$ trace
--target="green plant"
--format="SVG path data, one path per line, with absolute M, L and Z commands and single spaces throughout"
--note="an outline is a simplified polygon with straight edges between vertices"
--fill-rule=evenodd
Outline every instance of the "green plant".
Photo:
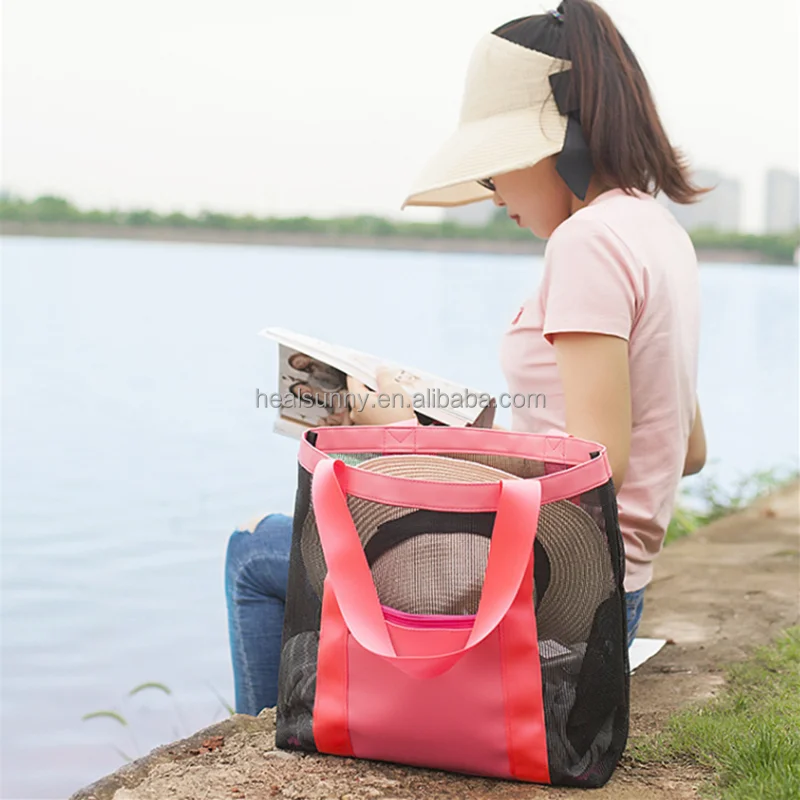
M 125 716 L 117 711 L 111 710 L 101 710 L 85 714 L 82 718 L 83 721 L 100 718 L 106 718 L 113 719 L 121 725 L 129 730 L 131 741 L 138 755 L 140 755 L 139 748 L 132 730 Z M 170 689 L 162 683 L 154 682 L 146 682 L 139 685 L 130 690 L 127 696 L 132 697 L 145 690 L 150 689 L 156 689 L 168 695 L 172 694 Z M 118 748 L 114 747 L 115 751 L 126 761 L 129 762 L 134 759 Z
M 94 719 L 111 719 L 128 730 L 132 745 L 138 757 L 142 756 L 131 726 L 125 715 L 119 711 L 105 709 L 90 712 L 82 716 L 82 721 L 88 721 Z M 172 690 L 163 683 L 150 681 L 139 684 L 127 693 L 126 698 L 131 698 L 146 690 L 156 690 L 172 697 Z M 175 739 L 190 735 L 192 731 L 188 728 L 177 704 L 173 708 L 183 731 L 183 735 L 176 727 L 174 731 Z M 227 713 L 231 716 L 236 712 L 224 698 L 213 686 L 209 685 L 210 689 Z M 127 762 L 132 762 L 133 758 L 115 746 L 115 751 Z
M 216 697 L 222 706 L 231 717 L 236 713 L 235 710 L 222 696 L 213 686 L 209 686 L 209 687 Z
M 757 499 L 800 478 L 800 470 L 793 467 L 776 467 L 770 469 L 754 471 L 741 476 L 728 487 L 723 486 L 717 477 L 712 474 L 698 478 L 693 488 L 684 489 L 673 513 L 665 539 L 666 545 L 693 532 L 697 529 L 714 521 L 744 508 Z
M 124 727 L 128 728 L 130 733 L 131 741 L 138 754 L 139 748 L 133 733 L 126 718 L 116 711 L 106 710 L 101 710 L 85 714 L 82 718 L 83 721 L 100 718 L 109 718 L 114 720 Z M 135 759 L 114 745 L 114 750 L 128 763 Z

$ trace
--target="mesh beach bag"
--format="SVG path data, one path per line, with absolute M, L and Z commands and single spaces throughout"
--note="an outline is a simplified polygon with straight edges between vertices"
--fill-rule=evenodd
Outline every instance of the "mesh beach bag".
M 322 428 L 306 431 L 302 437 L 279 677 L 276 746 L 526 782 L 591 788 L 607 783 L 628 741 L 629 679 L 623 580 L 624 555 L 608 458 L 602 445 L 576 438 L 490 430 L 411 425 Z

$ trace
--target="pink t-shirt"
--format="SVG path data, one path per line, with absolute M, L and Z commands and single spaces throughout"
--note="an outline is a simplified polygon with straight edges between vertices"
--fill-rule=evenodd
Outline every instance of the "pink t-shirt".
M 668 210 L 647 194 L 626 195 L 621 189 L 605 193 L 566 220 L 554 232 L 546 245 L 544 274 L 538 290 L 525 301 L 502 340 L 501 359 L 510 395 L 544 394 L 538 408 L 533 401 L 512 409 L 512 429 L 532 432 L 565 431 L 565 403 L 550 335 L 559 332 L 593 332 L 617 336 L 628 340 L 633 422 L 630 458 L 625 480 L 617 499 L 626 555 L 626 592 L 643 588 L 652 578 L 652 561 L 659 552 L 672 514 L 695 415 L 700 303 L 697 260 L 691 241 Z

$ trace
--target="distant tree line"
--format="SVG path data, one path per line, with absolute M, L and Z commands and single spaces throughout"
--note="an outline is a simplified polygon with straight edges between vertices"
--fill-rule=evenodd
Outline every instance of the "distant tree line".
M 131 210 L 81 210 L 64 198 L 46 194 L 30 201 L 14 196 L 0 197 L 0 220 L 16 221 L 22 223 L 78 223 L 141 227 L 196 228 L 219 230 L 325 234 L 335 236 L 353 235 L 375 237 L 395 236 L 421 238 L 503 240 L 529 240 L 532 233 L 519 227 L 499 208 L 484 226 L 468 226 L 452 221 L 430 222 L 403 222 L 367 215 L 322 219 L 305 216 L 280 218 L 276 217 L 259 218 L 252 215 L 239 216 L 204 210 L 195 216 L 177 212 L 162 214 L 147 209 Z M 800 243 L 800 227 L 794 233 L 758 235 L 704 229 L 691 232 L 692 239 L 697 250 L 707 249 L 748 251 L 778 263 L 793 263 L 795 251 Z
M 374 236 L 403 236 L 425 238 L 530 239 L 530 232 L 519 228 L 505 213 L 495 214 L 489 224 L 479 227 L 466 226 L 450 221 L 430 223 L 420 222 L 396 222 L 378 216 L 364 215 L 323 219 L 305 216 L 297 217 L 271 217 L 261 218 L 250 215 L 239 216 L 204 210 L 194 217 L 180 212 L 162 214 L 146 209 L 125 211 L 115 210 L 80 210 L 64 198 L 53 196 L 42 196 L 32 201 L 11 197 L 0 200 L 0 220 L 12 220 L 22 222 L 69 222 L 143 227 L 148 226 L 225 230 Z

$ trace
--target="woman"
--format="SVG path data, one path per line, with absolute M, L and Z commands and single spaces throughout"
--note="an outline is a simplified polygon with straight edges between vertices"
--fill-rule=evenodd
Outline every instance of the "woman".
M 678 203 L 694 202 L 703 192 L 691 184 L 684 164 L 667 139 L 640 65 L 605 12 L 589 0 L 565 0 L 557 11 L 511 21 L 482 38 L 469 65 L 459 127 L 426 168 L 404 205 L 458 205 L 491 197 L 519 224 L 547 241 L 543 278 L 535 294 L 523 302 L 502 340 L 501 358 L 511 394 L 545 393 L 546 409 L 513 408 L 512 429 L 539 432 L 555 430 L 606 444 L 611 465 L 625 547 L 629 643 L 637 633 L 645 591 L 670 518 L 680 477 L 700 471 L 705 461 L 705 441 L 696 393 L 699 324 L 699 293 L 696 257 L 688 236 L 654 196 L 661 191 Z M 229 543 L 227 582 L 237 710 L 252 714 L 274 704 L 292 519 L 271 514 L 234 533 Z M 385 424 L 414 417 L 410 408 L 371 408 L 369 402 L 361 413 L 352 412 L 354 424 Z M 367 388 L 350 380 L 349 391 L 367 393 Z M 379 391 L 396 392 L 383 381 Z

